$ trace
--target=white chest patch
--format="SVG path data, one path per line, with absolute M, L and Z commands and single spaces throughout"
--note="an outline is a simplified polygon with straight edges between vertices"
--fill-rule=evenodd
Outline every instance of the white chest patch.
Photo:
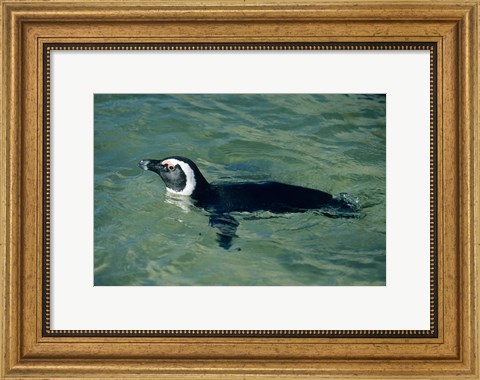
M 195 189 L 196 185 L 196 181 L 194 172 L 190 166 L 186 163 L 182 161 L 178 160 L 172 158 L 172 159 L 163 160 L 162 164 L 170 164 L 174 166 L 179 165 L 185 174 L 186 178 L 186 184 L 183 190 L 179 191 L 175 191 L 167 186 L 166 188 L 168 192 L 175 194 L 190 196 Z

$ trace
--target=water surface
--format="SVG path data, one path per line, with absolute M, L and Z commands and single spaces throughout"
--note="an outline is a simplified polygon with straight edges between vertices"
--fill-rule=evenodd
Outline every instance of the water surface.
M 347 285 L 386 285 L 386 95 L 359 94 L 185 95 L 96 94 L 94 100 L 94 198 L 94 285 L 276 285 L 314 285 L 318 286 Z M 156 174 L 140 170 L 136 164 L 142 159 L 159 159 L 171 155 L 180 155 L 193 159 L 209 182 L 236 182 L 272 180 L 319 189 L 333 194 L 346 193 L 359 201 L 364 218 L 328 218 L 316 212 L 276 215 L 265 213 L 234 215 L 240 223 L 231 249 L 225 250 L 216 242 L 216 230 L 208 225 L 208 214 L 180 198 L 167 196 L 163 182 Z

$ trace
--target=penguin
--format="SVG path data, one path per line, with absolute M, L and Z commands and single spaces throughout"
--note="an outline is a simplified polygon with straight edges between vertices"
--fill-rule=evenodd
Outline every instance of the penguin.
M 218 229 L 217 239 L 221 247 L 227 249 L 231 247 L 239 222 L 229 213 L 236 212 L 245 212 L 268 211 L 272 213 L 296 213 L 311 210 L 318 210 L 325 215 L 333 217 L 354 217 L 357 210 L 357 204 L 351 201 L 343 194 L 336 196 L 320 190 L 272 181 L 265 182 L 227 183 L 214 184 L 207 181 L 195 163 L 190 159 L 179 156 L 171 156 L 160 160 L 152 159 L 143 159 L 138 164 L 141 169 L 151 171 L 158 174 L 165 184 L 167 192 L 188 197 L 192 200 L 194 205 L 203 209 L 209 214 L 209 224 Z

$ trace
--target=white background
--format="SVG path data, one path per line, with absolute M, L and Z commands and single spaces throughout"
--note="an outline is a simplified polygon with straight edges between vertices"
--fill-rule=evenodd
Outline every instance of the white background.
M 52 135 L 52 250 L 52 329 L 371 329 L 402 330 L 429 329 L 429 51 L 364 51 L 360 52 L 296 51 L 210 51 L 145 51 L 127 52 L 77 51 L 51 51 Z M 387 286 L 370 287 L 93 287 L 93 93 L 387 93 Z

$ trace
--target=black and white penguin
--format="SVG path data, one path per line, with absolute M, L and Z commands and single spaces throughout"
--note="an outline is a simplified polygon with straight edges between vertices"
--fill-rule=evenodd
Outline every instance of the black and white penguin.
M 229 213 L 234 212 L 244 212 L 267 211 L 274 213 L 303 212 L 313 209 L 323 211 L 327 215 L 332 216 L 331 211 L 335 210 L 347 212 L 342 216 L 353 217 L 348 213 L 357 211 L 356 206 L 342 197 L 335 197 L 328 193 L 314 189 L 276 182 L 210 184 L 202 174 L 194 162 L 187 158 L 176 156 L 172 156 L 161 160 L 147 159 L 139 162 L 139 168 L 157 173 L 165 183 L 167 191 L 174 194 L 188 196 L 192 199 L 195 206 L 202 208 L 210 214 L 210 225 L 219 229 L 219 242 L 222 247 L 228 249 L 235 234 L 238 223 Z

